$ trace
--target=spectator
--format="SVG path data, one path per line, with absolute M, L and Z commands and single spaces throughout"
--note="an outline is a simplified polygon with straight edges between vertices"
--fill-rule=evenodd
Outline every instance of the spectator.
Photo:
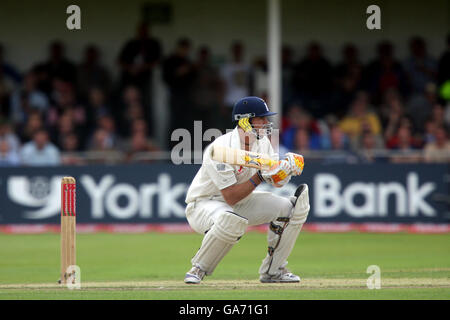
M 88 45 L 85 50 L 83 62 L 78 66 L 77 71 L 77 88 L 82 98 L 84 99 L 88 98 L 89 95 L 92 88 L 97 88 L 102 91 L 106 92 L 110 92 L 111 86 L 111 77 L 108 70 L 100 63 L 100 53 L 98 48 L 94 45 Z
M 20 141 L 18 137 L 14 132 L 12 129 L 11 124 L 6 121 L 0 118 L 0 142 L 5 141 L 8 143 L 8 149 L 15 153 L 19 151 L 20 145 Z
M 441 163 L 446 163 L 450 162 L 450 142 L 448 138 L 448 131 L 445 127 L 441 126 L 436 129 L 435 134 L 435 142 L 430 142 L 425 145 L 424 152 L 424 157 L 426 162 Z
M 437 74 L 437 63 L 435 59 L 428 55 L 425 41 L 422 37 L 415 36 L 410 41 L 410 52 L 411 56 L 407 59 L 404 65 L 412 91 L 417 94 L 423 94 L 427 85 L 430 83 L 435 83 Z
M 332 68 L 330 62 L 323 56 L 321 47 L 318 43 L 314 42 L 308 46 L 308 50 L 306 55 L 295 67 L 293 78 L 293 84 L 298 97 L 302 102 L 308 111 L 315 117 L 320 117 L 324 115 L 328 106 L 328 100 L 332 87 Z
M 60 164 L 60 153 L 57 147 L 50 142 L 48 132 L 44 129 L 40 129 L 33 134 L 33 140 L 25 144 L 22 148 L 20 152 L 21 161 L 24 165 L 35 166 L 51 166 Z
M 196 120 L 203 120 L 203 128 L 211 128 L 216 126 L 217 118 L 219 116 L 217 112 L 221 104 L 223 97 L 223 85 L 217 69 L 211 63 L 211 56 L 209 48 L 205 46 L 199 48 L 197 60 L 194 65 L 194 69 L 195 75 L 192 92 L 193 110 L 193 118 Z
M 131 162 L 139 159 L 135 159 L 136 155 L 140 153 L 151 152 L 159 151 L 159 148 L 150 140 L 144 134 L 137 132 L 132 135 L 132 136 L 129 143 L 129 148 L 128 146 L 126 161 Z
M 362 135 L 363 129 L 367 129 L 371 131 L 374 135 L 381 135 L 381 124 L 379 119 L 376 113 L 372 111 L 369 107 L 369 99 L 367 93 L 361 91 L 356 94 L 354 99 L 351 104 L 349 113 L 340 121 L 339 126 L 343 132 L 349 136 L 353 143 Z
M 362 89 L 362 76 L 363 66 L 359 59 L 358 49 L 352 44 L 346 44 L 342 51 L 342 60 L 336 67 L 334 71 L 335 77 L 335 85 L 336 89 L 333 95 L 333 99 L 330 112 L 334 113 L 338 118 L 342 118 L 347 113 L 347 109 L 354 97 L 354 95 L 357 91 Z
M 384 100 L 385 100 L 384 104 L 380 107 L 381 113 L 381 120 L 383 124 L 384 130 L 384 140 L 388 143 L 395 136 L 397 132 L 399 127 L 403 124 L 412 127 L 413 121 L 405 113 L 405 109 L 396 90 L 394 89 L 386 91 Z
M 4 57 L 4 48 L 2 44 L 0 42 L 0 78 L 2 77 L 14 86 L 20 84 L 22 80 L 22 77 L 19 71 L 11 64 L 6 61 Z
M 147 123 L 142 119 L 136 119 L 132 122 L 131 127 L 131 135 L 140 134 L 142 134 L 147 137 L 149 136 L 149 132 Z
M 399 128 L 397 134 L 395 138 L 395 144 L 391 144 L 393 148 L 397 152 L 391 158 L 391 162 L 396 163 L 411 163 L 420 161 L 420 156 L 418 155 L 416 146 L 417 144 L 413 138 L 411 130 L 409 126 L 404 125 Z
M 378 161 L 377 155 L 376 153 L 377 145 L 377 141 L 376 136 L 369 130 L 365 130 L 360 138 L 360 144 L 359 142 L 360 147 L 358 149 L 360 152 L 360 160 L 364 163 L 372 163 Z
M 234 41 L 231 46 L 231 59 L 222 66 L 221 75 L 224 82 L 224 107 L 221 108 L 221 112 L 223 121 L 221 128 L 223 130 L 229 127 L 229 123 L 231 116 L 232 109 L 237 100 L 241 99 L 243 97 L 251 95 L 252 90 L 251 89 L 252 73 L 251 66 L 244 60 L 245 51 L 243 43 L 239 41 Z
M 88 149 L 90 151 L 100 152 L 109 151 L 113 149 L 114 144 L 114 140 L 106 130 L 101 128 L 97 128 L 99 129 L 96 129 L 91 138 L 91 140 Z
M 138 88 L 130 85 L 125 88 L 122 95 L 122 102 L 120 110 L 116 110 L 116 121 L 118 124 L 118 131 L 121 136 L 126 137 L 130 137 L 130 130 L 132 122 L 137 119 L 145 119 L 144 106 L 143 107 L 142 95 Z
M 79 103 L 76 94 L 74 85 L 59 78 L 53 81 L 53 91 L 54 103 L 49 110 L 47 114 L 47 124 L 53 131 L 57 130 L 62 114 L 70 113 L 74 126 L 80 135 L 81 140 L 84 141 L 89 133 L 89 129 L 86 125 L 88 120 L 85 106 Z
M 8 117 L 10 113 L 10 95 L 21 82 L 21 76 L 17 70 L 10 64 L 5 61 L 4 56 L 4 52 L 2 44 L 0 42 L 0 117 Z
M 443 126 L 450 125 L 450 123 L 446 123 L 445 111 L 444 107 L 440 104 L 439 105 L 438 103 L 433 106 L 431 114 L 431 117 L 433 121 L 438 127 Z
M 335 125 L 330 128 L 330 143 L 331 147 L 330 151 L 325 158 L 323 164 L 338 164 L 347 163 L 349 164 L 358 162 L 358 157 L 349 150 L 348 145 L 348 140 L 345 134 L 338 125 Z
M 47 61 L 39 64 L 35 66 L 35 71 L 38 75 L 38 79 L 40 80 L 40 90 L 44 91 L 46 94 L 50 94 L 52 83 L 55 78 L 58 78 L 65 82 L 75 85 L 76 84 L 77 70 L 75 64 L 66 58 L 65 53 L 65 47 L 63 43 L 59 41 L 55 41 L 50 44 L 49 51 L 49 56 Z
M 32 139 L 35 133 L 39 130 L 43 128 L 44 128 L 44 123 L 42 119 L 42 117 L 39 111 L 35 110 L 36 111 L 31 111 L 29 115 L 28 116 L 26 123 L 21 126 L 19 131 L 20 135 L 20 139 L 22 143 L 27 142 Z
M 399 141 L 400 139 L 399 134 L 402 129 L 407 129 L 410 135 L 411 142 L 412 148 L 420 148 L 421 143 L 420 139 L 418 139 L 412 134 L 415 132 L 414 128 L 413 123 L 410 117 L 406 116 L 401 116 L 396 124 L 396 127 L 392 130 L 390 135 L 387 134 L 387 130 L 385 135 L 386 147 L 390 149 L 399 149 Z
M 25 76 L 22 88 L 15 90 L 11 96 L 11 100 L 10 104 L 11 108 L 11 117 L 14 123 L 21 123 L 25 122 L 27 116 L 31 110 L 39 110 L 43 115 L 49 108 L 49 100 L 45 93 L 39 90 L 37 86 L 37 77 L 34 71 L 29 71 Z
M 289 123 L 287 127 L 283 130 L 282 137 L 282 141 L 284 146 L 289 149 L 293 149 L 295 141 L 298 138 L 297 131 L 302 130 L 306 130 L 306 135 L 301 132 L 302 139 L 306 137 L 308 138 L 308 149 L 315 150 L 321 149 L 322 145 L 322 139 L 319 125 L 315 119 L 313 119 L 309 113 L 298 105 L 292 105 L 287 115 L 287 119 L 289 119 Z M 304 148 L 304 143 L 302 143 L 302 144 Z
M 85 164 L 84 159 L 77 154 L 80 148 L 79 138 L 76 134 L 72 133 L 68 133 L 61 138 L 62 142 L 62 146 L 61 163 L 64 165 L 81 165 Z
M 430 83 L 426 85 L 425 90 L 422 94 L 415 94 L 410 97 L 407 104 L 407 112 L 411 117 L 413 121 L 415 126 L 419 129 L 423 129 L 423 120 L 431 115 L 432 109 L 434 105 L 438 103 L 437 89 L 435 83 Z
M 95 86 L 89 89 L 88 98 L 87 111 L 86 109 L 87 119 L 87 125 L 91 127 L 94 126 L 98 118 L 110 114 L 111 110 L 106 98 L 105 93 L 101 88 Z
M 71 134 L 75 134 L 77 137 L 77 143 L 79 144 L 84 143 L 85 136 L 84 135 L 80 128 L 75 125 L 75 121 L 74 119 L 73 112 L 67 111 L 61 115 L 58 122 L 56 127 L 52 128 L 50 136 L 52 141 L 55 141 L 56 146 L 60 149 L 63 149 L 65 137 Z
M 147 139 L 148 143 L 156 148 L 158 148 L 156 143 L 151 137 L 149 134 L 148 124 L 143 119 L 137 118 L 131 122 L 130 127 L 131 128 L 129 138 L 122 140 L 121 143 L 120 149 L 124 150 L 126 151 L 131 149 L 131 141 L 134 136 L 138 135 L 142 135 Z
M 191 46 L 191 42 L 187 38 L 183 38 L 178 41 L 175 50 L 164 62 L 163 67 L 163 78 L 169 88 L 170 96 L 170 113 L 171 119 L 170 132 L 178 128 L 191 128 L 193 120 L 192 115 L 191 91 L 194 77 L 194 67 L 189 57 Z
M 307 130 L 303 128 L 298 128 L 295 132 L 292 150 L 297 151 L 303 154 L 308 153 L 309 150 L 310 152 L 311 139 L 308 130 Z
M 430 118 L 425 121 L 424 129 L 425 128 L 423 136 L 423 140 L 425 145 L 431 143 L 435 142 L 436 131 L 438 127 L 436 123 L 434 122 L 432 118 Z
M 0 167 L 18 166 L 20 163 L 20 159 L 17 151 L 16 151 L 12 149 L 8 140 L 0 140 Z
M 394 57 L 394 49 L 392 45 L 389 41 L 383 41 L 377 45 L 377 58 L 366 67 L 364 73 L 365 74 L 364 79 L 365 86 L 371 95 L 373 102 L 377 105 L 380 103 L 381 99 L 386 91 L 393 88 L 399 91 L 402 96 L 407 96 L 408 92 L 408 87 L 405 73 L 403 67 Z
M 390 128 L 393 128 L 393 132 L 395 132 L 397 128 L 398 121 L 405 115 L 405 108 L 402 97 L 396 89 L 392 88 L 384 93 L 381 104 L 378 109 L 379 109 L 380 120 L 383 130 L 390 130 Z
M 137 86 L 144 96 L 144 100 L 147 102 L 147 97 L 150 93 L 152 73 L 155 66 L 161 58 L 162 50 L 159 40 L 150 36 L 149 25 L 146 23 L 141 23 L 138 25 L 136 37 L 128 41 L 121 50 L 118 59 L 121 70 L 120 83 L 122 88 L 129 85 Z
M 111 115 L 106 115 L 99 118 L 98 119 L 97 124 L 97 128 L 105 131 L 107 135 L 109 143 L 111 146 L 112 149 L 120 144 L 120 138 L 117 134 L 116 129 L 116 125 L 114 120 Z

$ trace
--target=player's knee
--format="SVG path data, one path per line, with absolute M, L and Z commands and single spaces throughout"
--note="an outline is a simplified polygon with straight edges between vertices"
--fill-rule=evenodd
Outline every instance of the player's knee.
M 291 216 L 291 213 L 293 209 L 293 204 L 288 198 L 280 197 L 279 198 L 279 204 L 280 208 L 278 218 L 287 218 Z
M 242 237 L 245 232 L 248 225 L 248 220 L 245 218 L 234 213 L 227 211 L 220 215 L 217 219 L 213 227 L 215 235 L 223 241 L 230 243 L 234 243 L 238 241 Z

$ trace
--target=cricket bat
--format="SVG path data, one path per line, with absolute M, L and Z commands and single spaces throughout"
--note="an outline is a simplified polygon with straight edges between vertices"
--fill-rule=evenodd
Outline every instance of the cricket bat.
M 262 170 L 267 170 L 280 161 L 272 159 L 267 155 L 262 154 L 254 152 L 251 152 L 239 149 L 235 149 L 227 147 L 217 146 L 213 146 L 212 153 L 211 155 L 213 160 L 225 163 L 232 165 L 238 165 L 246 167 L 250 167 Z

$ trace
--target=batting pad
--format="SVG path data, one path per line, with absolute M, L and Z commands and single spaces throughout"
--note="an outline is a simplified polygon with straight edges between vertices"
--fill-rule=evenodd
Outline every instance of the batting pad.
M 307 218 L 310 209 L 309 200 L 308 187 L 305 183 L 303 188 L 298 189 L 302 192 L 296 197 L 289 198 L 294 206 L 290 219 L 283 218 L 279 218 L 275 221 L 271 222 L 270 229 L 267 236 L 268 244 L 268 252 L 259 270 L 260 275 L 266 273 L 270 275 L 276 275 L 280 273 L 280 268 L 283 268 L 287 264 L 287 260 L 292 250 L 303 225 Z
M 225 212 L 220 215 L 212 227 L 207 233 L 203 239 L 201 247 L 191 261 L 192 265 L 198 267 L 207 273 L 205 275 L 211 275 L 220 261 L 239 240 L 245 232 L 249 221 L 247 219 L 230 212 Z

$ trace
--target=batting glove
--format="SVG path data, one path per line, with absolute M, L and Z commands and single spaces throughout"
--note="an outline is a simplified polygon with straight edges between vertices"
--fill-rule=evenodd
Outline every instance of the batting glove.
M 290 169 L 290 174 L 295 175 L 301 175 L 303 171 L 304 165 L 304 159 L 302 155 L 297 154 L 289 152 L 290 153 L 286 153 L 286 157 L 285 160 L 289 163 Z
M 270 168 L 268 171 L 259 172 L 259 175 L 262 180 L 276 187 L 281 187 L 288 183 L 291 177 L 290 172 L 290 163 L 286 160 L 281 160 Z

